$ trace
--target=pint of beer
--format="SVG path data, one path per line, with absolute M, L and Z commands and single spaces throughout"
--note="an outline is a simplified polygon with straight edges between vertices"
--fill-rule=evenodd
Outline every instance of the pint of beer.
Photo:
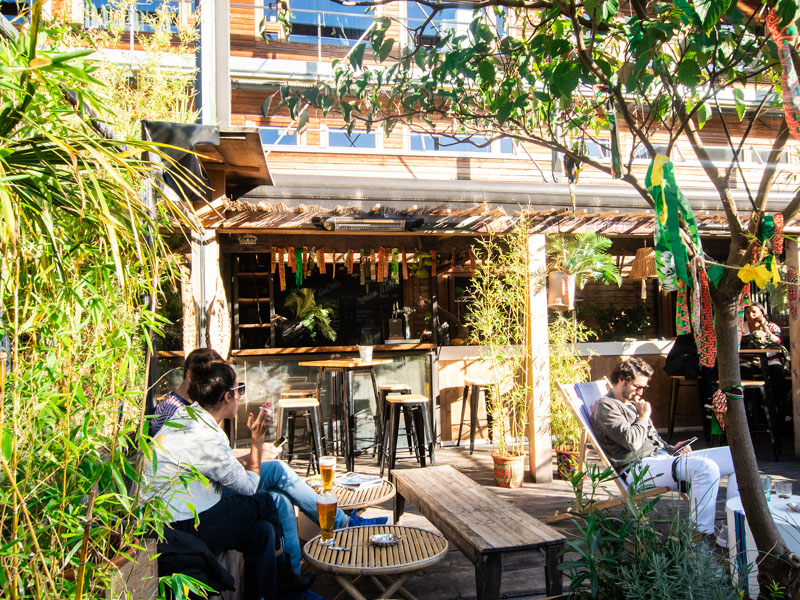
M 317 495 L 317 509 L 318 519 L 321 531 L 319 544 L 328 545 L 334 544 L 333 533 L 337 509 L 337 497 L 333 494 L 323 494 Z
M 322 456 L 319 461 L 320 470 L 323 486 L 323 491 L 328 492 L 333 489 L 333 481 L 335 476 L 336 458 L 335 456 Z

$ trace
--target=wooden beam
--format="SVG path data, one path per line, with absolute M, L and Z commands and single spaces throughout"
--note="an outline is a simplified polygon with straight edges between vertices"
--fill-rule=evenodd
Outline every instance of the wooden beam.
M 534 234 L 527 237 L 528 253 L 528 294 L 526 312 L 526 333 L 527 357 L 525 371 L 525 377 L 528 393 L 529 418 L 527 429 L 527 435 L 529 443 L 529 467 L 535 483 L 547 483 L 553 480 L 552 463 L 552 444 L 550 426 L 551 406 L 550 401 L 548 329 L 546 291 L 545 286 L 541 285 L 541 274 L 546 268 L 545 236 L 541 234 Z

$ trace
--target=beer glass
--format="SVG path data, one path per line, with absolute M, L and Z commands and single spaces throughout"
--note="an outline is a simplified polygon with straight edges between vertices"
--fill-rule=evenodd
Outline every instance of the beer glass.
M 333 536 L 334 525 L 337 511 L 337 497 L 333 494 L 323 494 L 317 495 L 317 509 L 318 519 L 321 531 L 319 543 L 323 545 L 331 545 L 334 543 Z
M 323 485 L 323 491 L 328 492 L 333 489 L 333 481 L 335 476 L 336 458 L 335 456 L 324 456 L 319 459 L 320 472 Z

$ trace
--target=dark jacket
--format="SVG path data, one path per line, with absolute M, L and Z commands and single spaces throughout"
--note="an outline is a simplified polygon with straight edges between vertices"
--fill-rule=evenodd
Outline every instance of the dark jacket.
M 210 586 L 218 592 L 235 589 L 235 581 L 231 574 L 223 568 L 209 549 L 205 542 L 193 535 L 167 527 L 164 531 L 164 541 L 159 541 L 157 545 L 158 557 L 158 571 L 159 577 L 180 573 L 188 575 Z

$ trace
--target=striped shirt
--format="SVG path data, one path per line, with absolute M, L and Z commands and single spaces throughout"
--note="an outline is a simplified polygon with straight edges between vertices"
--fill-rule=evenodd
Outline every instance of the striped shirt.
M 180 408 L 184 406 L 188 406 L 192 403 L 181 397 L 173 391 L 166 395 L 162 401 L 157 405 L 154 411 L 154 418 L 150 419 L 149 432 L 151 437 L 155 436 L 162 427 L 165 421 L 175 413 Z

